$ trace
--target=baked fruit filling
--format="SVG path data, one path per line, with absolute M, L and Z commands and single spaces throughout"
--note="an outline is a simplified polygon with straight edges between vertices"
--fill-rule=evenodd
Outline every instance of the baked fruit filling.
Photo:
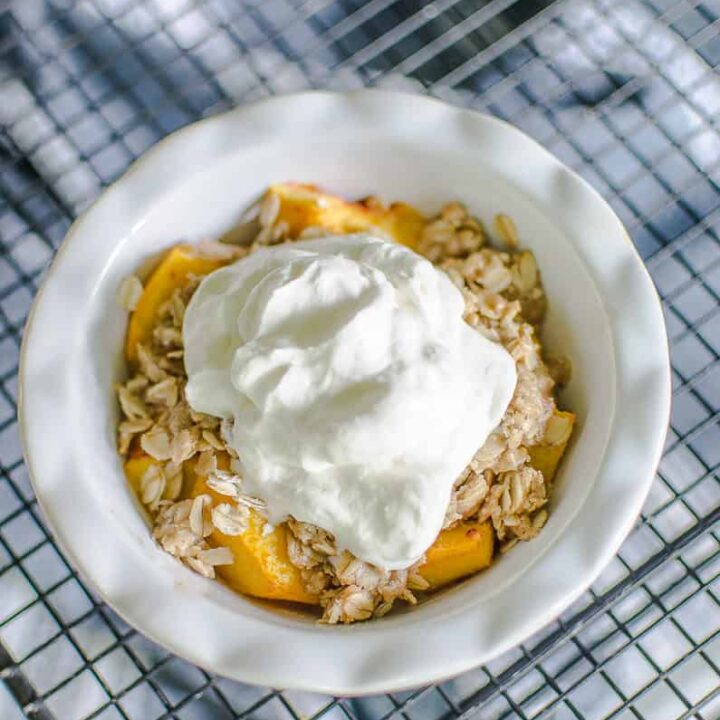
M 121 300 L 130 314 L 125 350 L 129 379 L 117 388 L 122 415 L 118 430 L 118 445 L 128 481 L 151 519 L 153 535 L 162 548 L 202 575 L 219 578 L 234 590 L 254 597 L 320 607 L 323 622 L 348 623 L 385 615 L 398 600 L 414 604 L 420 596 L 483 570 L 518 541 L 534 538 L 546 522 L 553 481 L 573 430 L 575 415 L 557 408 L 555 390 L 569 379 L 569 362 L 544 352 L 538 336 L 547 304 L 533 253 L 521 248 L 513 222 L 505 215 L 497 215 L 490 232 L 459 203 L 448 203 L 437 216 L 427 218 L 407 203 L 384 205 L 374 197 L 351 203 L 311 186 L 287 183 L 270 186 L 249 229 L 250 243 L 210 242 L 170 248 L 144 284 L 134 276 L 122 283 Z M 184 325 L 186 311 L 203 278 L 263 249 L 326 236 L 357 236 L 363 232 L 407 246 L 445 272 L 462 295 L 464 323 L 506 351 L 514 366 L 515 388 L 501 418 L 452 485 L 441 528 L 431 545 L 407 567 L 384 567 L 356 557 L 327 529 L 286 514 L 278 519 L 270 504 L 249 491 L 232 418 L 196 411 L 189 400 Z

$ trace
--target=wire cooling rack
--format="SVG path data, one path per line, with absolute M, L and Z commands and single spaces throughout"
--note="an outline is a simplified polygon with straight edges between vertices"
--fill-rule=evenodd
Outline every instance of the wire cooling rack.
M 69 720 L 84 718 L 221 718 L 364 720 L 464 718 L 649 718 L 720 718 L 720 508 L 718 408 L 720 404 L 720 0 L 436 0 L 430 4 L 404 0 L 147 0 L 23 0 L 0 2 L 0 642 L 0 717 Z M 661 293 L 672 346 L 674 405 L 665 455 L 640 521 L 616 558 L 588 592 L 548 628 L 489 665 L 442 684 L 405 693 L 354 700 L 252 687 L 216 678 L 172 656 L 129 628 L 77 578 L 44 526 L 22 462 L 16 420 L 18 351 L 24 320 L 43 273 L 73 218 L 138 155 L 167 133 L 191 121 L 268 94 L 313 87 L 352 87 L 377 84 L 429 93 L 510 119 L 588 179 L 608 200 L 626 224 Z

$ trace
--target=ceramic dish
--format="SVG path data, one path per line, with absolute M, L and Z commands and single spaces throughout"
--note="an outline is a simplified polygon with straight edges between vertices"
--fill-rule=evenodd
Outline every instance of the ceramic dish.
M 364 694 L 399 689 L 447 678 L 487 661 L 526 638 L 560 613 L 593 581 L 630 531 L 647 493 L 661 452 L 669 413 L 669 365 L 663 317 L 655 290 L 621 223 L 597 193 L 532 140 L 503 122 L 426 98 L 395 93 L 364 91 L 350 94 L 310 93 L 274 98 L 195 124 L 167 138 L 144 156 L 73 225 L 37 299 L 25 332 L 21 369 L 21 426 L 27 462 L 40 504 L 64 551 L 97 592 L 133 626 L 170 650 L 214 672 L 247 682 L 339 694 Z M 303 613 L 264 606 L 194 574 L 156 548 L 123 476 L 114 436 L 117 416 L 112 384 L 120 378 L 126 317 L 115 301 L 120 281 L 174 243 L 219 236 L 236 222 L 241 212 L 268 184 L 289 179 L 317 183 L 349 198 L 372 194 L 403 199 L 430 213 L 446 198 L 456 198 L 486 221 L 499 211 L 512 216 L 526 245 L 536 253 L 551 309 L 545 324 L 545 341 L 570 357 L 575 371 L 561 402 L 578 414 L 578 428 L 560 473 L 548 524 L 537 539 L 519 545 L 490 569 L 406 612 L 351 628 L 320 626 Z

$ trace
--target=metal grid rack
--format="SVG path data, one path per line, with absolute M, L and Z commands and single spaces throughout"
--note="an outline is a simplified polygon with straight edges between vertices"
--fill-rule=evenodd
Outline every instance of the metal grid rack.
M 720 718 L 720 482 L 720 424 L 720 0 L 396 0 L 17 0 L 0 4 L 0 628 L 0 718 L 17 718 L 225 718 L 363 720 L 466 718 Z M 661 292 L 672 345 L 674 405 L 665 455 L 640 521 L 616 558 L 588 592 L 548 628 L 489 665 L 440 685 L 400 694 L 350 700 L 246 686 L 212 676 L 164 652 L 124 624 L 82 584 L 45 529 L 23 465 L 15 420 L 18 352 L 24 320 L 43 273 L 71 221 L 144 150 L 176 127 L 266 94 L 312 87 L 355 87 L 376 84 L 424 92 L 501 116 L 518 125 L 588 179 L 610 202 L 629 229 Z

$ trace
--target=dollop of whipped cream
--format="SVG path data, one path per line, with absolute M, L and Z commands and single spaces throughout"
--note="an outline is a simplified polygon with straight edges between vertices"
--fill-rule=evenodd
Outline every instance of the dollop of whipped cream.
M 202 281 L 187 308 L 183 328 L 188 401 L 193 410 L 233 420 L 230 443 L 241 459 L 244 491 L 266 501 L 271 522 L 277 523 L 289 515 L 332 532 L 339 548 L 351 551 L 356 557 L 386 569 L 407 568 L 419 559 L 440 532 L 454 482 L 503 416 L 513 394 L 517 378 L 514 362 L 505 349 L 481 335 L 463 320 L 463 297 L 444 272 L 403 246 L 364 233 L 320 238 L 260 249 L 233 264 L 213 272 Z

